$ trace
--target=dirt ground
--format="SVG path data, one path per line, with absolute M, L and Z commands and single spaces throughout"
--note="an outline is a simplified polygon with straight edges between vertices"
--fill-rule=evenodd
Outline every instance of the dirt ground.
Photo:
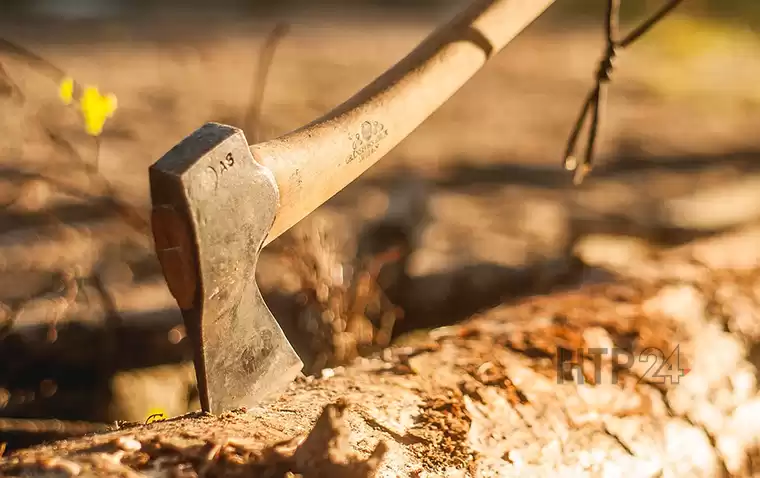
M 455 322 L 482 310 L 523 296 L 600 279 L 576 273 L 577 254 L 612 262 L 636 250 L 681 244 L 694 238 L 753 223 L 760 219 L 760 88 L 760 41 L 752 34 L 675 17 L 618 58 L 603 125 L 598 168 L 577 188 L 561 164 L 565 141 L 588 88 L 603 45 L 599 29 L 538 21 L 488 64 L 470 83 L 374 168 L 265 251 L 257 275 L 268 302 L 306 361 L 308 373 L 351 359 L 365 329 L 340 320 L 323 324 L 306 313 L 321 283 L 342 291 L 345 301 L 358 257 L 377 256 L 402 244 L 407 252 L 387 269 L 381 287 L 385 296 L 369 326 L 372 347 L 387 342 L 386 311 L 395 313 L 393 334 Z M 275 21 L 209 21 L 203 29 L 169 22 L 131 27 L 117 24 L 101 29 L 99 41 L 82 41 L 86 35 L 74 29 L 46 29 L 44 37 L 32 28 L 8 25 L 8 38 L 34 51 L 85 84 L 94 84 L 118 97 L 118 108 L 97 143 L 85 134 L 76 112 L 60 103 L 57 85 L 18 57 L 0 56 L 5 73 L 0 128 L 0 299 L 7 309 L 0 323 L 0 417 L 91 421 L 141 420 L 157 412 L 171 417 L 195 409 L 194 378 L 178 312 L 152 253 L 152 240 L 144 225 L 150 208 L 147 167 L 203 122 L 218 121 L 251 129 L 243 120 L 249 107 L 259 48 Z M 276 53 L 267 84 L 260 133 L 262 140 L 276 137 L 327 112 L 401 58 L 434 27 L 430 20 L 295 19 Z M 40 439 L 75 433 L 71 427 L 41 421 L 21 423 L 0 418 L 14 447 Z M 139 217 L 128 221 L 110 198 L 114 195 Z M 86 167 L 96 164 L 100 175 L 94 176 Z M 389 230 L 401 230 L 401 236 L 382 235 Z

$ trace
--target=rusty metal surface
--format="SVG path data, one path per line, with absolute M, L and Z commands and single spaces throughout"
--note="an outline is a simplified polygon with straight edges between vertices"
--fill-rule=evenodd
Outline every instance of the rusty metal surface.
M 270 172 L 254 161 L 243 133 L 239 129 L 209 122 L 189 136 L 167 153 L 150 168 L 151 195 L 154 207 L 153 228 L 157 252 L 168 284 L 182 310 L 187 332 L 195 349 L 195 365 L 203 410 L 216 413 L 243 406 L 253 406 L 269 395 L 280 391 L 290 383 L 302 368 L 302 363 L 263 300 L 255 278 L 257 260 L 264 241 L 272 225 L 279 203 L 277 186 Z

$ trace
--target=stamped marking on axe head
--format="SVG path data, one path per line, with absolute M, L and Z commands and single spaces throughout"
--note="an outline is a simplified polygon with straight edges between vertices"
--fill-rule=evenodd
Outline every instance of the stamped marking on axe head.
M 209 122 L 182 141 L 151 166 L 149 173 L 153 207 L 152 226 L 156 250 L 167 284 L 183 313 L 187 334 L 193 346 L 197 381 L 203 410 L 216 413 L 243 406 L 252 406 L 287 387 L 303 366 L 263 299 L 255 281 L 256 263 L 261 249 L 365 172 L 424 121 L 478 71 L 482 65 L 541 14 L 555 0 L 477 0 L 448 23 L 434 32 L 406 57 L 343 104 L 316 121 L 276 139 L 249 147 L 240 129 Z

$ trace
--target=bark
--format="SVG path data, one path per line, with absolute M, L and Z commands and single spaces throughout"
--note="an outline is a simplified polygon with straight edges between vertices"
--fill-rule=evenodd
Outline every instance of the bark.
M 377 356 L 359 359 L 346 368 L 326 369 L 317 377 L 302 377 L 282 396 L 260 407 L 213 416 L 194 414 L 145 425 L 130 425 L 99 434 L 18 451 L 0 460 L 0 473 L 4 476 L 406 476 L 583 476 L 749 476 L 756 472 L 760 426 L 760 403 L 756 383 L 757 342 L 760 335 L 760 259 L 757 228 L 716 242 L 711 239 L 661 254 L 639 252 L 615 255 L 621 260 L 609 266 L 621 273 L 620 281 L 587 285 L 576 291 L 557 293 L 500 306 L 458 325 L 438 329 L 407 339 Z M 609 355 L 594 355 L 593 349 L 614 347 L 630 351 L 636 360 L 627 368 L 619 355 L 614 363 Z M 670 377 L 651 354 L 658 349 L 678 373 Z M 557 367 L 563 350 L 578 367 Z

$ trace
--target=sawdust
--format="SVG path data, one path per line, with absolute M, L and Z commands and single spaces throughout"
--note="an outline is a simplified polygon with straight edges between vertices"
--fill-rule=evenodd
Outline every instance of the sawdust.
M 378 275 L 385 262 L 394 261 L 395 256 L 385 257 L 381 255 L 370 256 L 360 260 L 353 260 L 355 247 L 349 240 L 341 237 L 335 230 L 348 231 L 346 227 L 340 227 L 338 220 L 323 219 L 287 232 L 272 250 L 279 253 L 288 265 L 287 269 L 295 283 L 288 287 L 296 293 L 297 300 L 302 307 L 295 320 L 296 346 L 306 364 L 303 373 L 314 374 L 325 368 L 335 367 L 349 362 L 357 357 L 369 355 L 389 345 L 394 325 L 402 313 L 398 307 L 389 301 L 378 281 Z
M 52 457 L 38 456 L 32 461 L 13 463 L 3 470 L 9 475 L 39 471 L 63 472 L 69 476 L 80 476 L 113 474 L 124 476 L 165 476 L 167 470 L 172 470 L 171 476 L 194 477 L 241 477 L 245 476 L 367 478 L 374 477 L 387 449 L 386 443 L 380 442 L 367 459 L 356 458 L 347 441 L 350 431 L 344 421 L 345 403 L 340 401 L 325 407 L 313 428 L 307 435 L 293 438 L 266 448 L 260 447 L 254 440 L 231 437 L 203 438 L 192 434 L 158 435 L 141 440 L 127 434 L 100 444 L 77 451 L 75 457 L 81 459 L 80 463 Z M 219 418 L 196 417 L 211 424 L 233 419 L 244 411 L 232 411 Z
M 457 390 L 446 390 L 427 397 L 418 418 L 418 424 L 411 434 L 422 441 L 410 447 L 426 470 L 433 472 L 443 472 L 450 467 L 459 468 L 467 468 L 472 462 L 472 455 L 467 443 L 467 435 L 470 423 L 465 410 L 462 393 Z

